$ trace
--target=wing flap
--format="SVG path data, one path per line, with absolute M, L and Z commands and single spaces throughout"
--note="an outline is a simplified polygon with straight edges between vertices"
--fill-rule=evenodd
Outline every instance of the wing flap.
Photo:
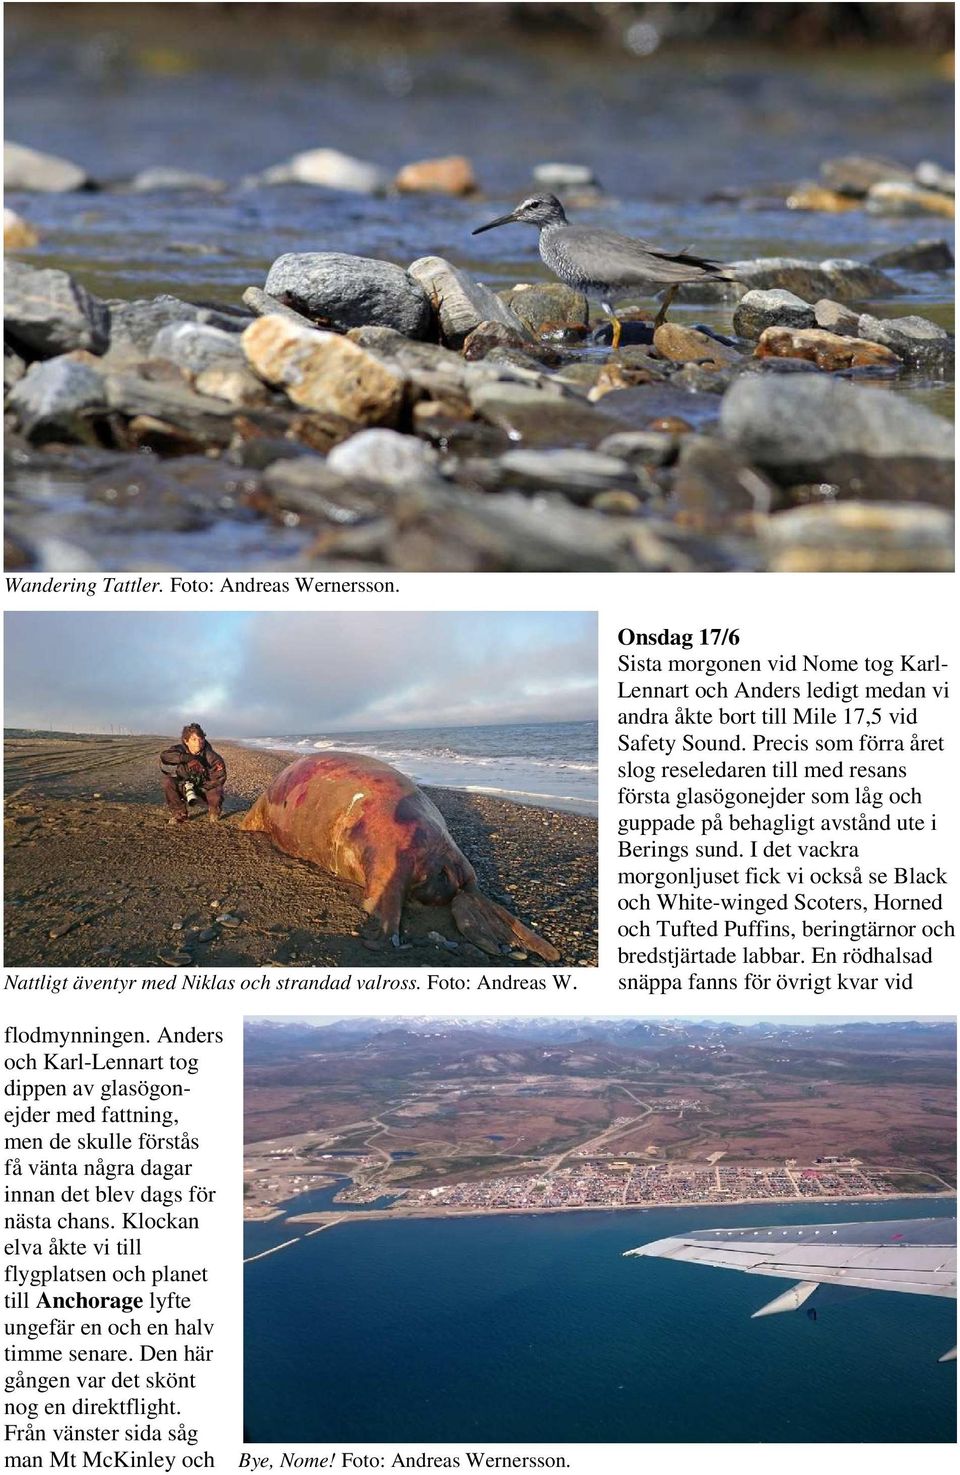
M 956 1246 L 947 1242 L 930 1242 L 935 1239 L 950 1240 L 948 1231 L 941 1235 L 920 1234 L 917 1243 L 902 1232 L 878 1234 L 890 1226 L 868 1224 L 843 1226 L 844 1234 L 829 1226 L 796 1226 L 745 1231 L 701 1231 L 663 1239 L 627 1252 L 632 1255 L 663 1258 L 810 1283 L 843 1285 L 863 1289 L 881 1289 L 947 1297 L 956 1296 Z

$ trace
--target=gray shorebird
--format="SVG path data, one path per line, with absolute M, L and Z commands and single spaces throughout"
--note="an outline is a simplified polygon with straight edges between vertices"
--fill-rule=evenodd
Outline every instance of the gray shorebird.
M 544 263 L 565 284 L 599 299 L 613 326 L 613 349 L 620 347 L 621 325 L 610 302 L 623 290 L 633 288 L 651 296 L 666 291 L 654 323 L 654 330 L 662 324 L 675 294 L 681 285 L 705 280 L 736 281 L 733 270 L 713 261 L 683 252 L 673 253 L 658 248 L 645 241 L 598 227 L 570 224 L 558 198 L 546 192 L 526 199 L 513 211 L 473 230 L 473 235 L 513 222 L 534 225 L 539 229 L 539 252 Z

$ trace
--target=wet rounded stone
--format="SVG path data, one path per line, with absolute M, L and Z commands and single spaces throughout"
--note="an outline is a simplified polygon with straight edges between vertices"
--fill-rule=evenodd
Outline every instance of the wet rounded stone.
M 736 307 L 733 318 L 734 331 L 742 338 L 758 339 L 766 328 L 776 326 L 803 328 L 815 326 L 815 309 L 795 293 L 782 289 L 750 290 L 742 297 Z
M 544 162 L 534 166 L 533 177 L 540 184 L 552 190 L 560 190 L 574 188 L 598 188 L 599 182 L 591 167 L 583 164 L 558 162 Z
M 503 300 L 528 331 L 535 336 L 558 335 L 584 336 L 588 330 L 589 308 L 585 295 L 561 283 L 539 283 L 519 286 L 502 295 Z
M 902 360 L 890 348 L 867 339 L 840 335 L 817 328 L 795 329 L 772 327 L 763 332 L 755 350 L 757 357 L 785 357 L 806 359 L 814 363 L 821 370 L 834 371 L 855 366 L 876 365 L 899 369 Z
M 775 493 L 771 482 L 734 448 L 714 437 L 688 436 L 681 444 L 678 460 L 671 483 L 671 497 L 675 506 L 677 523 L 701 533 L 719 533 L 733 531 L 750 534 L 755 531 L 757 519 L 767 515 L 773 506 Z
M 635 515 L 643 509 L 643 500 L 636 493 L 626 490 L 608 490 L 595 495 L 590 503 L 591 508 L 606 515 L 623 517 Z
M 722 436 L 780 482 L 835 481 L 843 495 L 866 499 L 953 503 L 953 430 L 948 421 L 919 405 L 877 389 L 861 387 L 817 372 L 781 377 L 742 376 L 724 396 L 721 411 Z
M 799 186 L 788 195 L 785 202 L 788 209 L 829 213 L 842 213 L 859 208 L 859 201 L 838 191 L 827 188 L 821 185 L 807 184 Z
M 903 270 L 921 272 L 944 272 L 952 270 L 955 264 L 954 253 L 949 243 L 942 239 L 920 241 L 892 248 L 874 257 L 871 264 L 885 270 Z
M 871 187 L 885 181 L 909 182 L 912 177 L 909 170 L 897 162 L 879 157 L 852 154 L 825 161 L 820 168 L 821 178 L 826 186 L 841 193 L 860 198 L 866 195 Z
M 160 294 L 154 298 L 125 301 L 111 300 L 108 305 L 110 313 L 110 335 L 109 358 L 113 361 L 131 361 L 147 357 L 158 333 L 167 325 L 185 322 L 208 325 L 230 332 L 238 332 L 252 320 L 247 312 L 198 307 L 168 294 Z
M 35 229 L 11 209 L 3 208 L 3 237 L 4 249 L 11 251 L 29 249 L 39 244 L 39 234 Z
M 867 195 L 866 208 L 871 214 L 904 216 L 932 214 L 953 218 L 955 214 L 955 206 L 953 197 L 935 190 L 927 190 L 913 183 L 888 182 L 879 183 L 871 187 Z
M 353 193 L 376 194 L 387 188 L 390 179 L 380 167 L 331 148 L 317 148 L 300 152 L 287 161 L 268 168 L 254 182 L 266 184 L 294 184 L 311 185 Z
M 934 161 L 926 160 L 917 165 L 914 174 L 917 183 L 923 187 L 951 195 L 956 194 L 955 173 Z
M 440 326 L 440 335 L 444 344 L 452 348 L 461 348 L 467 336 L 483 322 L 499 322 L 522 337 L 525 330 L 516 315 L 486 286 L 475 281 L 470 274 L 437 255 L 417 259 L 409 268 L 409 275 L 422 289 L 431 304 Z
M 57 269 L 38 269 L 9 258 L 4 263 L 4 329 L 27 358 L 47 358 L 76 349 L 86 349 L 101 354 L 107 348 L 110 334 L 110 314 L 106 305 L 91 294 L 69 274 Z
M 85 496 L 92 508 L 109 509 L 111 533 L 190 532 L 210 527 L 231 515 L 240 519 L 248 515 L 245 511 L 245 490 L 255 482 L 235 469 L 201 455 L 185 456 L 172 460 L 136 454 L 118 457 L 110 470 L 93 477 L 87 485 Z
M 428 482 L 436 477 L 439 457 L 435 450 L 420 439 L 388 429 L 371 429 L 357 433 L 333 448 L 327 458 L 327 469 L 346 479 L 358 477 L 393 485 Z
M 597 448 L 600 452 L 623 459 L 632 465 L 638 464 L 659 466 L 667 464 L 675 459 L 679 446 L 678 438 L 669 432 L 659 431 L 627 431 L 614 433 L 600 442 Z
M 194 382 L 198 393 L 224 400 L 238 407 L 265 407 L 270 401 L 269 393 L 262 381 L 242 362 L 225 364 L 220 360 L 197 373 Z
M 706 333 L 677 323 L 665 322 L 654 332 L 654 345 L 658 353 L 672 362 L 683 364 L 695 364 L 707 367 L 721 368 L 740 364 L 742 356 L 737 351 L 719 342 Z
M 637 485 L 636 478 L 627 462 L 595 451 L 557 449 L 536 450 L 512 450 L 499 458 L 499 469 L 504 483 L 522 490 L 556 489 L 572 500 L 578 502 L 589 501 L 599 492 L 617 489 L 634 492 Z
M 478 324 L 464 339 L 462 351 L 466 361 L 478 361 L 484 359 L 496 348 L 503 347 L 521 349 L 527 347 L 527 341 L 521 333 L 501 322 L 485 321 Z
M 504 431 L 514 440 L 523 440 L 528 447 L 547 448 L 573 444 L 591 447 L 618 427 L 616 418 L 610 419 L 599 409 L 574 396 L 563 394 L 561 387 L 548 381 L 544 383 L 493 382 L 471 387 L 470 396 L 473 410 L 486 422 Z
M 955 340 L 945 329 L 930 320 L 917 315 L 910 315 L 896 318 L 878 319 L 869 314 L 864 314 L 859 317 L 858 328 L 861 337 L 874 339 L 877 343 L 885 345 L 901 357 L 920 364 L 952 364 L 955 356 Z
M 860 315 L 852 309 L 828 299 L 821 299 L 814 305 L 815 325 L 823 330 L 843 336 L 859 337 Z
M 239 332 L 228 332 L 210 325 L 186 321 L 168 324 L 156 334 L 149 351 L 151 357 L 168 359 L 193 373 L 198 373 L 225 359 L 243 362 L 243 351 Z
M 34 440 L 41 441 L 60 438 L 74 440 L 83 438 L 83 416 L 106 408 L 106 394 L 103 374 L 96 368 L 67 356 L 34 362 L 10 393 L 9 404 L 15 413 L 25 434 Z
M 288 253 L 275 260 L 266 278 L 264 291 L 324 326 L 340 331 L 369 324 L 392 328 L 409 338 L 424 339 L 431 335 L 433 313 L 429 299 L 418 281 L 393 263 L 336 252 Z
M 62 159 L 13 142 L 4 142 L 4 188 L 8 191 L 18 190 L 51 193 L 71 192 L 85 188 L 89 182 L 86 172 L 77 165 Z
M 896 296 L 903 290 L 893 278 L 875 266 L 845 258 L 833 258 L 821 261 L 800 258 L 770 257 L 730 263 L 737 273 L 736 283 L 697 284 L 695 289 L 681 289 L 679 300 L 726 300 L 731 297 L 742 298 L 746 291 L 785 289 L 809 303 L 825 296 L 840 301 L 856 301 L 878 296 Z
M 187 191 L 207 193 L 220 193 L 228 187 L 224 181 L 196 172 L 169 166 L 153 166 L 140 171 L 133 178 L 128 186 L 130 190 L 136 193 L 146 193 L 168 191 Z
M 294 403 L 305 408 L 331 412 L 357 424 L 394 424 L 399 414 L 404 392 L 403 376 L 345 337 L 300 327 L 276 315 L 257 319 L 243 334 L 243 350 L 252 369 L 267 382 L 283 389 Z
M 461 154 L 410 163 L 401 169 L 394 180 L 394 186 L 400 193 L 437 193 L 458 196 L 468 195 L 477 191 L 478 183 L 470 160 Z

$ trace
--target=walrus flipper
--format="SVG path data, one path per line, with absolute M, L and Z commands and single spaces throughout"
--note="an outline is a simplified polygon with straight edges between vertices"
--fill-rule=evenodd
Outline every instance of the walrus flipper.
M 400 930 L 402 909 L 405 892 L 405 875 L 397 866 L 382 880 L 377 888 L 368 886 L 362 905 L 370 918 L 370 930 L 367 941 L 390 942 L 397 948 L 401 947 Z
M 464 889 L 452 899 L 451 909 L 454 920 L 460 932 L 482 950 L 497 957 L 503 945 L 518 945 L 549 962 L 556 962 L 560 956 L 559 951 L 537 934 L 527 928 L 509 912 L 476 889 Z

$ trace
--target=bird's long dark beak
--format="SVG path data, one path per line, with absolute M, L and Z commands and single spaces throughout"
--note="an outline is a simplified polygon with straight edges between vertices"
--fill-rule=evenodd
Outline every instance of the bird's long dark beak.
M 476 235 L 497 227 L 516 221 L 517 217 L 516 212 L 512 212 L 508 214 L 500 217 L 472 231 L 472 235 Z

